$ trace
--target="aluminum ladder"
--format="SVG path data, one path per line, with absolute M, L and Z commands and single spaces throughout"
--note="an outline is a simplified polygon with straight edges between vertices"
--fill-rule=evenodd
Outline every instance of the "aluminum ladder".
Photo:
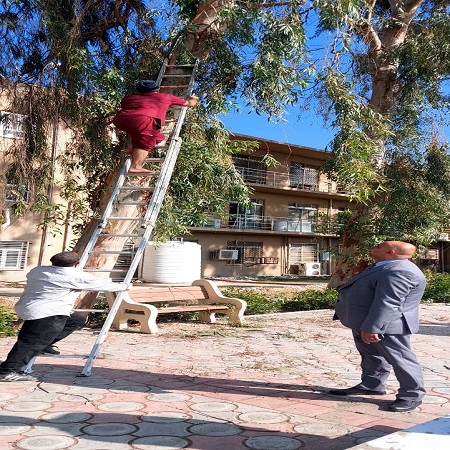
M 133 254 L 132 260 L 122 282 L 131 283 L 134 274 L 141 260 L 145 249 L 150 239 L 169 184 L 180 149 L 182 141 L 179 134 L 184 121 L 188 107 L 179 107 L 173 106 L 169 111 L 164 125 L 161 132 L 166 135 L 165 141 L 157 146 L 154 151 L 166 151 L 164 158 L 147 157 L 146 163 L 161 168 L 148 174 L 127 174 L 131 162 L 129 158 L 124 162 L 106 207 L 97 227 L 91 236 L 80 258 L 79 268 L 84 268 L 89 273 L 107 273 L 111 275 L 118 270 L 112 269 L 95 269 L 85 268 L 91 256 L 100 254 L 113 255 Z M 198 60 L 192 64 L 170 65 L 166 59 L 162 65 L 156 81 L 162 92 L 166 90 L 175 91 L 175 95 L 182 97 L 192 95 L 198 64 Z M 110 293 L 106 296 L 114 296 L 111 307 L 107 310 L 76 309 L 77 312 L 109 312 L 99 333 L 80 376 L 90 376 L 94 364 L 122 302 L 125 292 Z M 133 238 L 137 244 L 136 252 L 125 252 L 121 249 L 115 250 L 96 250 L 96 244 L 104 237 L 113 238 Z M 113 234 L 103 232 L 107 225 L 118 221 L 130 221 L 130 225 L 134 225 L 134 231 L 130 233 L 123 233 Z M 141 216 L 114 216 L 114 210 L 121 205 L 140 207 L 146 207 L 146 212 Z M 142 196 L 146 192 L 152 194 L 148 201 L 125 200 L 121 199 L 122 194 L 127 195 L 134 194 Z M 128 180 L 135 177 L 146 178 L 146 183 L 139 185 L 132 184 Z M 30 374 L 34 359 L 23 370 Z

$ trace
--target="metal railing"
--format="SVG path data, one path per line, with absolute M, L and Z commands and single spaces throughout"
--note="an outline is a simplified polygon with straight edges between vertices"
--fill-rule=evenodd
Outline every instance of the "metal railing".
M 293 189 L 319 192 L 334 193 L 340 193 L 344 194 L 345 192 L 341 191 L 334 186 L 331 181 L 323 180 L 314 180 L 314 177 L 308 176 L 303 176 L 300 174 L 293 174 L 255 169 L 236 167 L 237 172 L 240 173 L 245 183 L 252 185 L 271 187 L 281 189 L 289 188 Z
M 203 227 L 220 228 L 251 230 L 261 230 L 300 233 L 316 233 L 316 221 L 297 220 L 292 218 L 282 217 L 263 216 L 244 214 L 237 215 L 230 215 L 229 220 L 213 219 Z

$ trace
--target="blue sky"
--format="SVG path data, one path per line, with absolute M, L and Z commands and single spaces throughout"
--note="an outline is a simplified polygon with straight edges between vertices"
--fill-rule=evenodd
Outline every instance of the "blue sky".
M 234 133 L 247 135 L 282 142 L 325 150 L 326 145 L 332 140 L 334 134 L 333 130 L 325 126 L 321 117 L 313 111 L 302 112 L 299 118 L 299 109 L 294 107 L 289 110 L 286 122 L 272 123 L 268 121 L 266 116 L 258 115 L 253 112 L 249 114 L 245 113 L 240 114 L 236 112 L 229 113 L 227 116 L 221 118 L 228 130 Z M 450 140 L 450 127 L 445 127 L 444 134 L 448 142 Z
M 298 108 L 292 107 L 286 117 L 286 121 L 277 123 L 269 122 L 266 116 L 258 115 L 253 112 L 249 114 L 244 113 L 240 114 L 231 112 L 226 116 L 221 118 L 228 130 L 234 133 L 258 137 L 276 141 L 316 148 L 324 150 L 333 137 L 333 130 L 325 126 L 322 119 L 312 111 L 303 112 L 298 118 Z

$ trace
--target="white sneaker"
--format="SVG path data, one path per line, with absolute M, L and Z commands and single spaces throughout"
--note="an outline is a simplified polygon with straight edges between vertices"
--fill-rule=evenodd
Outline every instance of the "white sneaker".
M 4 374 L 0 374 L 0 382 L 6 382 L 25 381 L 33 381 L 35 382 L 40 381 L 36 377 L 22 373 L 14 372 L 9 372 L 11 373 Z

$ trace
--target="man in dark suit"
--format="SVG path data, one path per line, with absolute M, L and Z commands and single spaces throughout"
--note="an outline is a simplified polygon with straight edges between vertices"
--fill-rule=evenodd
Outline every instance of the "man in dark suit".
M 384 395 L 386 382 L 392 368 L 400 385 L 395 401 L 389 405 L 389 409 L 396 412 L 411 411 L 421 404 L 425 391 L 422 370 L 410 346 L 410 336 L 419 330 L 419 306 L 426 284 L 425 278 L 421 270 L 409 260 L 413 255 L 416 249 L 414 245 L 398 241 L 386 241 L 370 249 L 369 253 L 375 264 L 352 278 L 340 288 L 335 317 L 345 326 L 351 328 L 357 349 L 361 356 L 362 377 L 359 384 L 351 388 L 329 390 L 330 394 L 339 396 L 356 395 Z

